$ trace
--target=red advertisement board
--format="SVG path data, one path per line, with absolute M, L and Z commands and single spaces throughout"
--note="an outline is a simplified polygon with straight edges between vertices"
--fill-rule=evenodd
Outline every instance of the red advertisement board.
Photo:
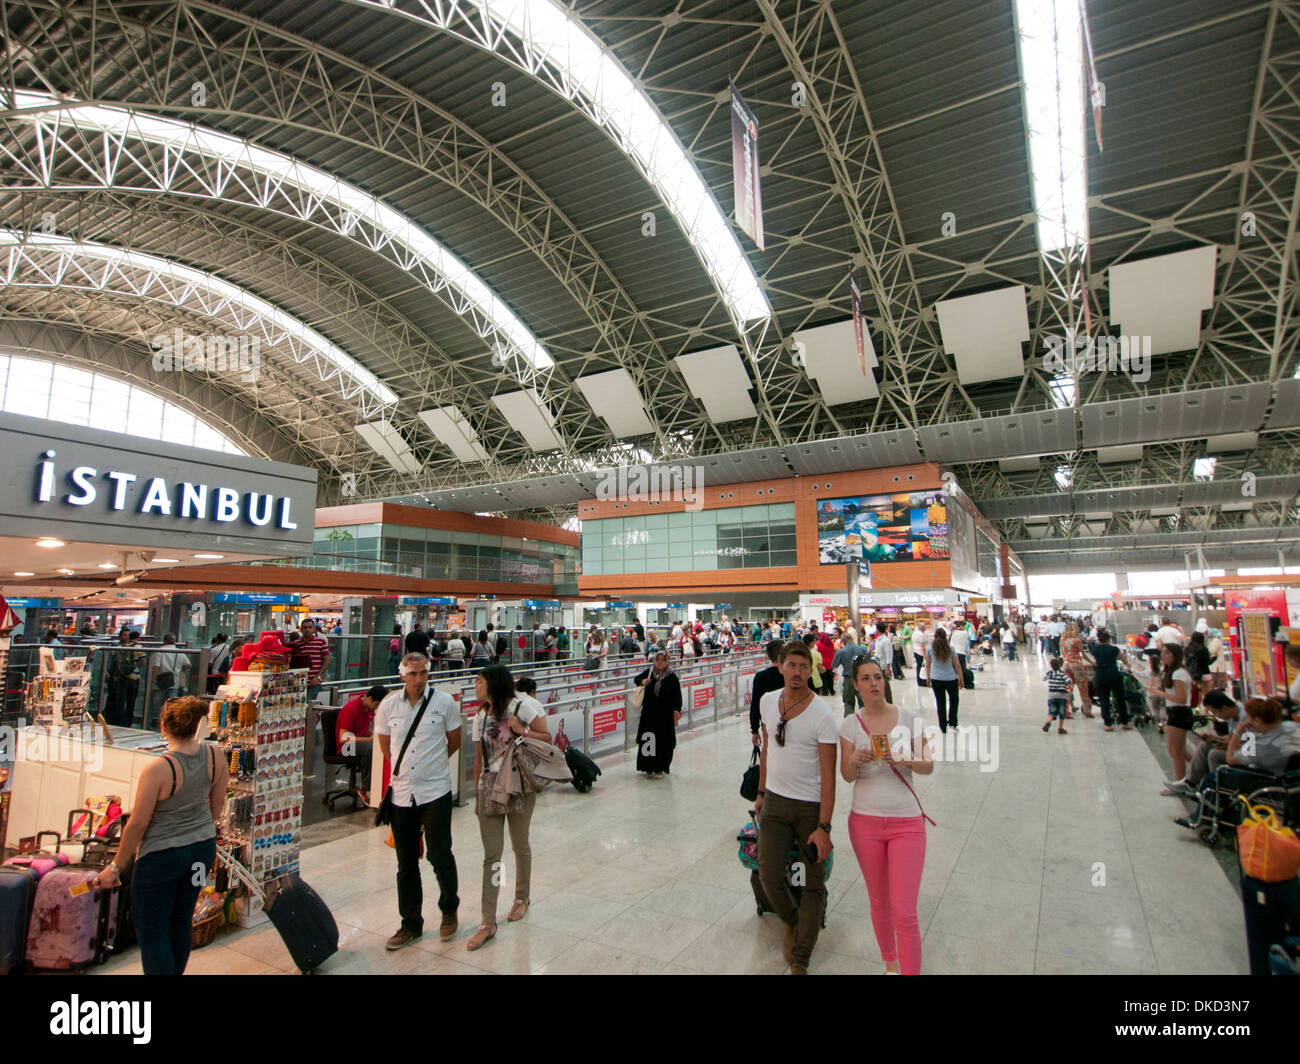
M 592 714 L 592 732 L 593 738 L 598 738 L 616 731 L 618 727 L 625 719 L 625 712 L 623 708 L 598 712 Z
M 696 686 L 692 690 L 692 709 L 702 709 L 706 707 L 712 699 L 714 694 L 714 688 L 712 684 Z

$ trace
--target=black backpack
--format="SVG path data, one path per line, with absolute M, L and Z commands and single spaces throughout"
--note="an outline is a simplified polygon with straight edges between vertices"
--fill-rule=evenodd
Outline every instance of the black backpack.
M 502 635 L 498 634 L 496 638 L 495 648 L 495 652 L 498 656 L 506 653 L 507 647 L 507 639 Z

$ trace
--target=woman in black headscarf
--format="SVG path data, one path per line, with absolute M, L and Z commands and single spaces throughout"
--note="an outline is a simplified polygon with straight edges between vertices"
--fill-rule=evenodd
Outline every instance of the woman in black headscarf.
M 645 691 L 637 731 L 637 770 L 648 774 L 650 779 L 660 779 L 669 771 L 676 743 L 675 727 L 682 713 L 682 693 L 679 678 L 672 669 L 666 652 L 660 651 L 654 658 L 652 668 L 642 671 L 633 682 Z

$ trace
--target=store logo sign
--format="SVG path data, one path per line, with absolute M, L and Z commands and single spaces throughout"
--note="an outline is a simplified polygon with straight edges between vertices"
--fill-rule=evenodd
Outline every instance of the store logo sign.
M 68 505 L 84 507 L 94 504 L 102 493 L 108 510 L 230 524 L 244 517 L 254 526 L 291 531 L 298 527 L 291 517 L 291 499 L 267 493 L 241 492 L 233 488 L 186 481 L 172 487 L 162 476 L 144 477 L 137 474 L 118 470 L 100 470 L 89 466 L 77 466 L 66 473 L 66 482 L 73 490 L 60 496 L 56 491 L 55 450 L 46 450 L 38 467 L 36 502 L 45 503 L 58 499 Z

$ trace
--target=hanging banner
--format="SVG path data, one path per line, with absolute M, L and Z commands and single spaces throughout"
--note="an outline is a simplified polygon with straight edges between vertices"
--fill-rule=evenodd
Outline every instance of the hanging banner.
M 861 291 L 855 279 L 851 278 L 850 281 L 853 325 L 858 357 L 862 374 L 866 377 L 866 354 L 861 307 Z
M 734 83 L 729 83 L 731 95 L 731 113 L 733 168 L 733 184 L 736 220 L 738 225 L 754 242 L 760 250 L 765 250 L 764 242 L 758 148 L 758 128 L 756 119 L 743 100 Z

